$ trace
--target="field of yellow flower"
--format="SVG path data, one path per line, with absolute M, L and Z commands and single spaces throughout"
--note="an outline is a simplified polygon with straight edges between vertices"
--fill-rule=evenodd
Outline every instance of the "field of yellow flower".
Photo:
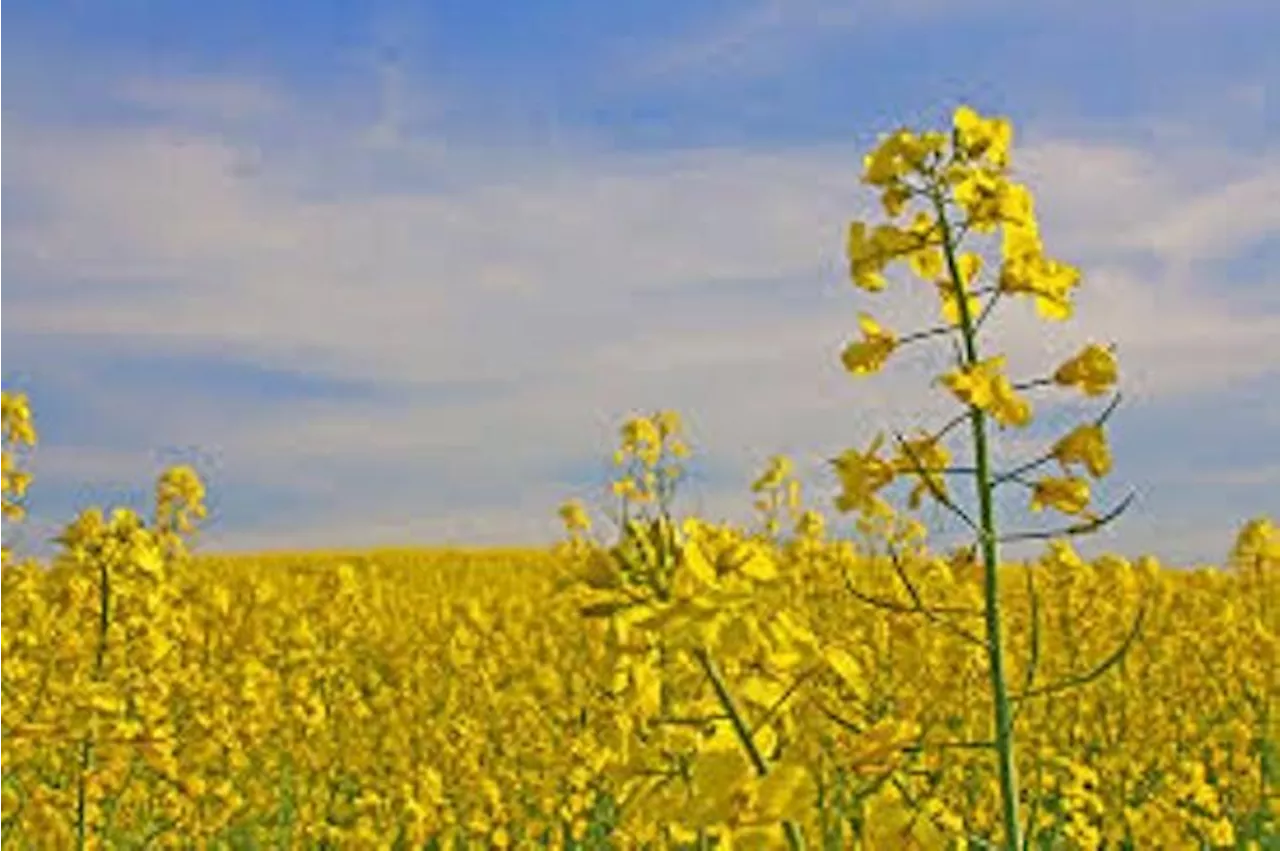
M 690 665 L 604 622 L 582 620 L 575 597 L 554 588 L 573 558 L 566 552 L 426 552 L 156 559 L 151 534 L 122 515 L 77 526 L 77 537 L 53 568 L 6 564 L 3 581 L 5 847 L 224 847 L 419 848 L 433 838 L 443 847 L 624 847 L 733 836 L 733 847 L 770 847 L 783 817 L 794 820 L 814 847 L 935 848 L 997 830 L 996 778 L 979 743 L 989 736 L 980 648 L 963 636 L 862 603 L 848 590 L 912 606 L 891 565 L 842 544 L 802 538 L 780 548 L 757 548 L 735 531 L 700 527 L 711 565 L 768 587 L 771 602 L 747 608 L 718 638 L 719 666 L 759 746 L 781 761 L 759 782 L 736 747 L 712 689 Z M 1133 612 L 1146 606 L 1143 630 L 1121 664 L 1085 686 L 1019 703 L 1025 806 L 1044 847 L 1142 847 L 1235 847 L 1236 837 L 1274 835 L 1278 675 L 1275 663 L 1280 572 L 1244 557 L 1232 571 L 1182 572 L 1113 557 L 1083 564 L 1065 547 L 1028 568 L 1007 567 L 1014 590 L 1022 569 L 1040 575 L 1038 605 L 1054 637 L 1030 647 L 1028 596 L 1009 591 L 1010 647 L 1016 681 L 1029 679 L 1032 658 L 1044 680 L 1087 670 L 1115 645 Z M 973 571 L 923 557 L 914 567 L 921 596 L 957 611 L 975 605 L 979 589 Z
M 884 267 L 900 258 L 939 290 L 944 332 L 957 334 L 958 364 L 938 382 L 961 405 L 961 417 L 934 432 L 846 452 L 832 461 L 842 483 L 836 511 L 856 515 L 857 538 L 831 535 L 832 520 L 803 500 L 788 460 L 776 457 L 752 487 L 760 522 L 742 528 L 673 512 L 687 446 L 673 411 L 629 418 L 621 429 L 612 535 L 599 536 L 581 503 L 562 507 L 567 539 L 549 550 L 419 551 L 243 556 L 195 555 L 188 544 L 205 513 L 203 483 L 185 467 L 159 477 L 153 517 L 90 509 L 68 524 L 49 563 L 3 558 L 3 843 L 5 848 L 860 848 L 1167 849 L 1280 848 L 1280 533 L 1266 517 L 1243 524 L 1228 564 L 1189 571 L 1148 556 L 1081 558 L 1071 542 L 1119 514 L 1091 511 L 1089 483 L 1111 469 L 1103 426 L 1114 407 L 1064 436 L 1041 459 L 997 475 L 986 442 L 1033 417 L 1024 394 L 1041 387 L 1102 396 L 1118 379 L 1112 351 L 1093 344 L 1042 379 L 1012 383 L 1000 357 L 980 357 L 977 331 L 997 298 L 1031 297 L 1046 320 L 1067 319 L 1078 272 L 1043 254 L 1028 192 L 1006 178 L 1011 129 L 961 107 L 951 134 L 898 132 L 868 158 L 865 181 L 880 188 L 890 219 L 925 201 L 912 224 L 850 227 L 851 277 L 867 291 L 885 287 Z M 1034 561 L 1000 561 L 991 492 L 1001 485 L 1026 487 L 1031 507 L 1069 516 Z M 4 394 L 4 516 L 19 521 L 28 480 L 21 461 L 36 437 L 26 397 Z M 883 497 L 897 479 L 911 484 L 907 505 L 939 504 L 972 524 L 975 543 L 944 552 L 930 548 L 923 525 Z M 902 345 L 940 335 L 936 329 L 899 338 L 867 316 L 843 360 L 853 375 L 871 375 Z M 981 256 L 957 251 L 962 237 L 1002 232 L 1004 241 L 996 285 L 978 286 Z M 942 438 L 968 423 L 975 462 L 956 468 Z M 961 508 L 956 476 L 975 483 L 976 513 Z M 1064 475 L 1032 477 L 1055 461 Z

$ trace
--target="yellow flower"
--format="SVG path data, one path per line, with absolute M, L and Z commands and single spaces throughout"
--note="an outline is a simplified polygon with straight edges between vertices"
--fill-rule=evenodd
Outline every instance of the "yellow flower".
M 945 495 L 947 491 L 946 482 L 942 471 L 948 467 L 951 461 L 951 456 L 945 445 L 935 436 L 926 435 L 913 440 L 904 440 L 893 463 L 897 472 L 915 476 L 919 480 L 907 498 L 909 507 L 916 510 L 921 503 L 922 497 L 926 494 L 936 498 L 937 494 Z
M 944 270 L 944 260 L 941 250 L 933 246 L 926 246 L 915 251 L 908 255 L 908 260 L 913 273 L 924 280 L 932 280 L 941 276 Z
M 842 492 L 836 499 L 836 508 L 842 512 L 858 511 L 865 515 L 872 516 L 890 513 L 890 508 L 877 496 L 877 492 L 892 482 L 895 476 L 893 463 L 877 456 L 884 439 L 878 435 L 864 454 L 851 448 L 832 461 L 842 486 Z
M 668 438 L 679 434 L 682 430 L 682 424 L 680 416 L 677 411 L 669 410 L 659 411 L 654 417 L 653 420 L 662 438 Z
M 1002 199 L 1006 192 L 1007 182 L 1002 178 L 985 171 L 970 169 L 965 169 L 956 173 L 953 178 L 956 182 L 953 193 L 956 202 L 966 213 L 968 226 L 980 233 L 989 233 L 994 231 L 1001 221 Z
M 156 525 L 159 530 L 183 534 L 192 532 L 197 522 L 207 517 L 207 509 L 204 503 L 205 489 L 199 476 L 192 467 L 181 465 L 166 470 L 157 481 L 155 494 L 156 506 Z
M 1011 229 L 1039 232 L 1034 211 L 1034 199 L 1029 189 L 1024 185 L 1011 181 L 1005 181 L 998 199 L 1000 218 L 1006 230 Z
M 569 500 L 561 506 L 558 513 L 568 531 L 572 533 L 589 531 L 591 527 L 591 521 L 581 501 L 577 500 Z
M 1236 561 L 1250 562 L 1256 560 L 1273 560 L 1280 561 L 1280 533 L 1271 519 L 1264 517 L 1258 517 L 1252 519 L 1243 525 L 1238 534 L 1232 551 L 1233 557 Z
M 918 136 L 907 129 L 900 129 L 882 140 L 878 147 L 864 157 L 863 182 L 875 186 L 890 186 L 900 182 L 909 174 L 922 168 L 930 156 L 941 152 L 947 143 L 944 135 L 934 132 L 929 132 Z
M 854 222 L 849 225 L 846 251 L 850 264 L 850 273 L 855 285 L 872 292 L 883 290 L 885 283 L 882 273 L 884 262 L 866 224 L 862 222 Z
M 1212 847 L 1219 848 L 1228 848 L 1236 846 L 1236 833 L 1230 818 L 1223 817 L 1215 820 L 1210 824 L 1207 833 L 1207 837 Z
M 1097 396 L 1106 392 L 1118 381 L 1118 367 L 1113 352 L 1109 349 L 1096 344 L 1089 344 L 1077 355 L 1060 366 L 1053 375 L 1054 382 L 1063 386 L 1077 386 L 1088 396 Z
M 953 127 L 958 151 L 968 158 L 976 159 L 984 157 L 997 168 L 1003 169 L 1008 166 L 1010 148 L 1012 144 L 1012 125 L 1006 118 L 984 118 L 969 106 L 961 106 L 954 112 Z
M 611 482 L 611 491 L 615 496 L 626 499 L 635 499 L 640 497 L 639 488 L 636 482 L 630 476 Z
M 941 229 L 936 218 L 927 212 L 919 211 L 905 230 L 891 228 L 892 234 L 887 233 L 880 239 L 900 251 L 918 252 L 930 246 L 937 246 L 941 244 Z M 941 254 L 937 259 L 939 271 L 941 267 Z M 923 277 L 932 277 L 932 275 L 923 275 Z
M 911 196 L 911 190 L 903 184 L 897 183 L 891 185 L 882 192 L 881 202 L 887 216 L 894 219 L 903 212 Z
M 6 443 L 17 446 L 33 446 L 37 441 L 28 398 L 25 393 L 13 393 L 6 391 L 0 391 L 0 421 L 3 425 L 3 438 Z
M 994 396 L 992 385 L 1004 363 L 1004 356 L 983 360 L 976 364 L 959 368 L 942 376 L 941 381 L 961 402 L 985 410 L 991 406 Z
M 645 448 L 658 446 L 661 441 L 659 428 L 651 418 L 636 416 L 626 421 L 621 430 L 621 438 L 624 448 L 633 451 Z
M 1078 477 L 1047 477 L 1034 483 L 1033 492 L 1030 503 L 1031 511 L 1040 512 L 1046 507 L 1051 507 L 1067 514 L 1080 514 L 1088 507 L 1090 496 L 1090 489 L 1086 480 Z
M 799 820 L 813 808 L 816 795 L 816 789 L 809 771 L 800 765 L 786 763 L 774 767 L 759 784 L 755 815 L 758 823 L 776 823 L 785 820 Z
M 864 167 L 862 179 L 865 183 L 878 186 L 888 185 L 901 179 L 906 170 L 904 161 L 900 152 L 902 135 L 907 131 L 899 131 L 884 138 L 874 150 L 864 156 Z
M 1003 261 L 998 280 L 1000 291 L 1007 294 L 1025 294 L 1034 296 L 1037 313 L 1044 318 L 1059 321 L 1070 318 L 1072 311 L 1071 294 L 1080 282 L 1080 271 L 1069 264 L 1044 256 L 1040 240 L 1034 228 L 1006 225 L 1002 247 Z
M 1043 244 L 1040 238 L 1038 228 L 1033 221 L 1029 224 L 1006 224 L 1002 231 L 1001 240 L 1001 255 L 1003 263 L 1007 265 L 1012 262 L 1024 262 L 1031 258 L 1038 257 L 1043 254 Z
M 997 356 L 953 371 L 942 376 L 940 380 L 961 402 L 987 412 L 1001 425 L 1024 426 L 1031 421 L 1031 409 L 1029 403 L 1019 397 L 1002 371 L 1005 360 L 1004 356 Z
M 1102 426 L 1095 424 L 1086 424 L 1078 427 L 1056 442 L 1051 450 L 1051 454 L 1057 459 L 1065 472 L 1070 464 L 1083 464 L 1094 478 L 1105 476 L 1111 469 L 1112 459 Z
M 848 344 L 841 355 L 842 362 L 847 370 L 854 375 L 867 375 L 879 370 L 896 348 L 897 340 L 893 333 L 882 328 L 873 318 L 866 314 L 861 314 L 859 321 L 864 340 Z
M 911 228 L 904 230 L 891 225 L 881 225 L 871 230 L 864 222 L 856 221 L 850 224 L 847 237 L 846 250 L 852 280 L 858 287 L 874 292 L 882 290 L 885 285 L 883 270 L 888 263 L 903 255 L 919 249 L 929 237 L 929 230 L 918 220 Z
M 751 486 L 751 491 L 757 493 L 767 490 L 771 490 L 780 486 L 785 479 L 791 475 L 793 467 L 790 459 L 781 455 L 775 455 L 770 458 L 768 468 Z
M 803 538 L 820 538 L 825 530 L 825 520 L 819 512 L 810 509 L 804 511 L 796 522 L 795 531 L 796 535 Z

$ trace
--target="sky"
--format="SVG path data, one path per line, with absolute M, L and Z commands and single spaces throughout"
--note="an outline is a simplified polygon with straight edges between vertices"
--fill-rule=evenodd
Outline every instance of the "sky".
M 1049 327 L 1015 304 L 993 322 L 991 349 L 1007 352 L 1015 376 L 1043 375 L 1087 340 L 1117 345 L 1124 401 L 1108 424 L 1117 463 L 1099 498 L 1137 497 L 1128 514 L 1081 549 L 1157 555 L 1172 563 L 1220 562 L 1243 519 L 1280 514 L 1280 141 L 1276 104 L 1280 7 L 1270 0 L 1196 4 L 1187 0 L 998 0 L 531 2 L 85 2 L 12 0 L 3 38 L 3 385 L 30 395 L 40 433 L 26 525 L 4 533 L 37 552 L 76 511 L 95 504 L 148 508 L 153 479 L 167 464 L 192 464 L 207 481 L 211 513 L 199 547 L 241 550 L 549 542 L 562 534 L 554 510 L 567 497 L 603 507 L 618 425 L 630 414 L 671 407 L 684 415 L 695 451 L 682 507 L 736 523 L 750 518 L 749 483 L 775 452 L 795 458 L 810 501 L 846 528 L 830 504 L 838 489 L 825 460 L 881 431 L 939 424 L 953 411 L 932 381 L 948 362 L 945 348 L 907 349 L 871 380 L 843 373 L 838 356 L 866 310 L 903 332 L 932 320 L 931 305 L 903 279 L 877 299 L 849 284 L 842 250 L 849 221 L 876 216 L 874 194 L 859 181 L 863 153 L 897 126 L 942 127 L 960 102 L 1015 122 L 1014 170 L 1034 191 L 1048 249 L 1084 271 L 1074 320 Z M 1048 392 L 1033 398 L 1040 420 L 1029 432 L 996 436 L 1002 462 L 1027 458 L 1101 405 Z M 1011 492 L 999 503 L 1007 529 L 1054 523 L 1024 512 L 1025 494 Z

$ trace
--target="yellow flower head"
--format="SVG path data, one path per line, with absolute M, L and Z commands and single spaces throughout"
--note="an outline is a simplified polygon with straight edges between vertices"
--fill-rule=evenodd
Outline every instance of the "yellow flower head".
M 157 524 L 160 528 L 184 534 L 193 531 L 197 522 L 208 516 L 205 504 L 205 487 L 197 472 L 189 466 L 181 465 L 167 469 L 157 480 L 155 492 Z
M 883 290 L 885 283 L 882 272 L 885 262 L 871 236 L 871 229 L 863 222 L 854 222 L 849 225 L 846 251 L 850 264 L 850 273 L 855 285 L 872 292 Z
M 751 490 L 756 493 L 777 488 L 792 474 L 793 467 L 791 461 L 786 456 L 776 455 L 770 458 L 768 466 L 764 473 L 752 484 Z
M 10 446 L 32 446 L 38 442 L 28 399 L 25 393 L 13 393 L 6 391 L 0 391 L 0 419 L 2 423 L 4 443 Z
M 664 410 L 659 412 L 653 417 L 653 421 L 657 428 L 662 438 L 667 438 L 675 436 L 681 433 L 682 429 L 682 423 L 678 412 L 671 410 Z
M 633 451 L 647 447 L 655 447 L 659 445 L 661 440 L 658 426 L 650 418 L 638 416 L 626 421 L 621 430 L 621 438 L 624 448 Z
M 590 531 L 591 522 L 584 506 L 579 500 L 569 500 L 560 507 L 558 512 L 568 532 L 573 533 Z
M 1004 226 L 1002 249 L 1002 264 L 998 278 L 999 289 L 1005 294 L 1024 294 L 1034 296 L 1037 313 L 1044 318 L 1059 321 L 1070 318 L 1072 311 L 1071 294 L 1079 284 L 1081 276 L 1077 268 L 1061 261 L 1045 256 L 1034 220 L 1029 218 L 1026 222 L 1011 221 Z
M 877 496 L 877 492 L 892 482 L 896 475 L 893 463 L 877 455 L 883 443 L 883 436 L 877 436 L 865 453 L 850 449 L 832 461 L 842 486 L 842 492 L 836 499 L 836 508 L 842 512 L 858 511 L 867 516 L 882 515 L 888 513 L 888 506 Z
M 918 508 L 925 494 L 935 497 L 940 494 L 945 496 L 947 492 L 946 481 L 942 472 L 951 464 L 951 454 L 941 440 L 931 434 L 917 438 L 905 440 L 899 448 L 899 454 L 893 461 L 894 468 L 898 473 L 912 475 L 918 480 L 908 498 L 908 506 L 913 509 Z
M 1040 512 L 1046 507 L 1052 507 L 1064 513 L 1073 515 L 1082 513 L 1088 507 L 1090 496 L 1088 481 L 1078 477 L 1048 477 L 1035 482 L 1030 503 L 1031 511 Z
M 1097 424 L 1086 424 L 1078 427 L 1055 443 L 1050 453 L 1057 459 L 1065 472 L 1070 464 L 1083 464 L 1094 478 L 1105 476 L 1111 469 L 1112 459 L 1102 426 Z
M 987 412 L 1000 424 L 1020 427 L 1027 425 L 1031 418 L 1030 404 L 1017 395 L 1008 379 L 1002 372 L 1005 360 L 1004 356 L 997 356 L 979 362 L 971 366 L 962 367 L 944 375 L 940 380 L 961 402 Z
M 880 370 L 897 345 L 897 339 L 892 332 L 882 328 L 873 318 L 866 314 L 861 314 L 859 323 L 863 336 L 862 340 L 848 344 L 842 354 L 842 361 L 846 369 L 854 375 L 867 375 Z
M 796 522 L 795 533 L 798 537 L 813 539 L 821 537 L 825 529 L 825 519 L 819 512 L 810 509 L 804 511 Z
M 1006 211 L 1020 203 L 1020 196 L 1014 184 L 1002 176 L 978 169 L 959 167 L 948 176 L 954 184 L 953 194 L 956 201 L 965 212 L 967 225 L 978 233 L 992 233 L 1003 223 L 1007 223 Z
M 1243 525 L 1238 534 L 1232 553 L 1234 559 L 1239 562 L 1268 561 L 1280 563 L 1280 531 L 1272 520 L 1266 517 L 1258 517 L 1252 519 Z
M 1096 396 L 1107 392 L 1118 381 L 1118 367 L 1112 349 L 1095 344 L 1089 344 L 1077 355 L 1060 366 L 1053 375 L 1054 382 L 1063 386 L 1075 386 L 1087 395 Z
M 966 158 L 973 159 L 985 158 L 997 169 L 1007 168 L 1013 135 L 1012 126 L 1008 119 L 999 117 L 985 118 L 969 106 L 962 105 L 954 112 L 953 123 L 954 135 L 957 151 Z
M 863 181 L 872 186 L 889 187 L 899 183 L 912 172 L 920 170 L 931 156 L 940 153 L 946 146 L 946 137 L 933 131 L 919 136 L 906 129 L 900 129 L 882 140 L 878 147 L 864 158 Z

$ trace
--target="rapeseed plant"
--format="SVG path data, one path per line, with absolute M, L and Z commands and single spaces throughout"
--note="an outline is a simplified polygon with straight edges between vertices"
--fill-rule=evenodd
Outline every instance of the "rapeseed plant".
M 962 670 L 982 673 L 987 682 L 994 734 L 950 742 L 908 745 L 915 724 L 879 727 L 898 731 L 888 752 L 950 748 L 996 753 L 995 790 L 969 787 L 968 806 L 976 818 L 962 818 L 969 841 L 998 841 L 1019 850 L 1047 817 L 1061 835 L 1084 848 L 1096 843 L 1097 801 L 1074 785 L 1051 786 L 1042 753 L 1034 755 L 1042 795 L 1022 825 L 1013 725 L 1034 702 L 1089 686 L 1125 662 L 1151 609 L 1150 589 L 1132 581 L 1127 563 L 1120 573 L 1138 603 L 1133 621 L 1090 669 L 1066 671 L 1044 683 L 1043 593 L 1027 567 L 1025 611 L 1014 616 L 1029 633 L 1021 689 L 1014 689 L 1006 660 L 1006 595 L 1000 587 L 999 545 L 1006 540 L 1049 539 L 1046 565 L 1055 560 L 1079 575 L 1089 570 L 1065 540 L 1097 530 L 1126 510 L 1129 499 L 1100 515 L 1093 509 L 1090 483 L 1076 468 L 1096 479 L 1107 475 L 1113 465 L 1103 426 L 1120 400 L 1117 394 L 1101 414 L 1058 439 L 1044 455 L 1004 473 L 993 470 L 989 421 L 1003 429 L 1028 427 L 1035 415 L 1027 393 L 1041 387 L 1075 388 L 1089 398 L 1111 392 L 1119 377 L 1113 349 L 1092 343 L 1044 377 L 1017 383 L 1008 376 L 1006 357 L 980 352 L 981 328 L 1002 299 L 1029 297 L 1039 317 L 1053 322 L 1071 318 L 1080 272 L 1045 253 L 1030 191 L 1010 177 L 1012 129 L 1008 122 L 961 106 L 949 133 L 897 130 L 867 156 L 862 180 L 879 189 L 888 224 L 852 223 L 847 245 L 852 282 L 873 294 L 887 289 L 886 268 L 900 260 L 936 290 L 943 325 L 901 336 L 864 312 L 859 319 L 861 338 L 845 347 L 840 360 L 854 376 L 873 375 L 904 345 L 947 336 L 955 340 L 956 365 L 937 380 L 965 410 L 939 429 L 909 439 L 895 434 L 893 454 L 881 434 L 864 450 L 850 448 L 832 461 L 841 483 L 836 510 L 858 514 L 858 530 L 887 538 L 892 574 L 909 595 L 906 604 L 850 586 L 853 596 L 895 616 L 918 616 L 970 645 Z M 693 647 L 758 775 L 767 777 L 768 761 L 758 756 L 729 686 L 709 663 L 709 645 L 722 627 L 723 605 L 697 593 L 720 577 L 698 558 L 694 534 L 707 525 L 686 523 L 680 535 L 665 497 L 659 515 L 627 529 L 610 554 L 628 575 L 660 575 L 686 586 L 684 615 L 648 619 L 668 636 Z M 927 531 L 919 521 L 898 514 L 884 495 L 902 477 L 914 480 L 907 507 L 917 510 L 928 498 L 960 517 L 975 534 L 975 546 L 958 550 L 948 560 L 931 556 L 921 546 Z M 837 642 L 825 644 L 810 630 L 811 654 L 822 660 L 841 697 L 901 709 L 904 700 L 874 701 L 874 666 Z M 778 542 L 782 513 L 799 514 L 799 490 L 785 458 L 776 457 L 752 487 L 763 520 L 762 539 Z M 624 428 L 620 461 L 646 445 L 650 455 L 614 491 L 621 499 L 652 500 L 661 440 L 652 421 L 633 417 Z M 1024 487 L 1032 512 L 1050 510 L 1081 519 L 1057 530 L 1000 534 L 995 514 L 995 491 L 1010 484 Z M 896 777 L 892 780 L 917 815 L 954 828 L 958 817 L 934 798 L 912 801 Z M 944 438 L 967 420 L 971 431 L 972 466 L 953 466 Z M 998 239 L 1000 259 L 988 284 L 982 284 L 983 256 L 964 245 L 979 236 Z M 825 531 L 819 516 L 806 511 L 797 527 L 810 567 L 817 561 L 812 545 Z M 626 583 L 616 579 L 600 585 L 611 561 L 595 553 L 581 579 L 613 594 Z M 974 517 L 961 508 L 948 477 L 972 477 L 978 510 Z M 932 578 L 933 594 L 958 581 L 958 599 L 930 599 L 910 574 L 915 567 Z M 639 602 L 614 599 L 584 607 L 584 614 L 614 618 Z M 791 616 L 782 599 L 812 596 L 761 586 L 743 593 L 767 595 L 775 610 Z M 820 712 L 858 737 L 869 730 L 819 704 Z M 871 645 L 887 645 L 902 624 L 887 620 Z M 1050 461 L 1057 461 L 1063 475 L 1036 474 Z M 1079 647 L 1068 622 L 1063 631 L 1074 656 Z M 771 581 L 779 570 L 748 558 Z M 889 769 L 879 782 L 891 778 L 900 759 L 881 760 Z M 999 816 L 982 810 L 994 790 Z M 794 824 L 785 833 L 793 847 L 802 841 Z M 1078 775 L 1091 776 L 1094 768 L 1067 763 Z M 793 564 L 795 576 L 817 577 Z M 564 516 L 577 518 L 579 506 L 569 506 Z M 981 621 L 982 635 L 964 621 Z M 1217 821 L 1212 836 L 1227 835 Z M 788 688 L 794 706 L 805 703 Z

